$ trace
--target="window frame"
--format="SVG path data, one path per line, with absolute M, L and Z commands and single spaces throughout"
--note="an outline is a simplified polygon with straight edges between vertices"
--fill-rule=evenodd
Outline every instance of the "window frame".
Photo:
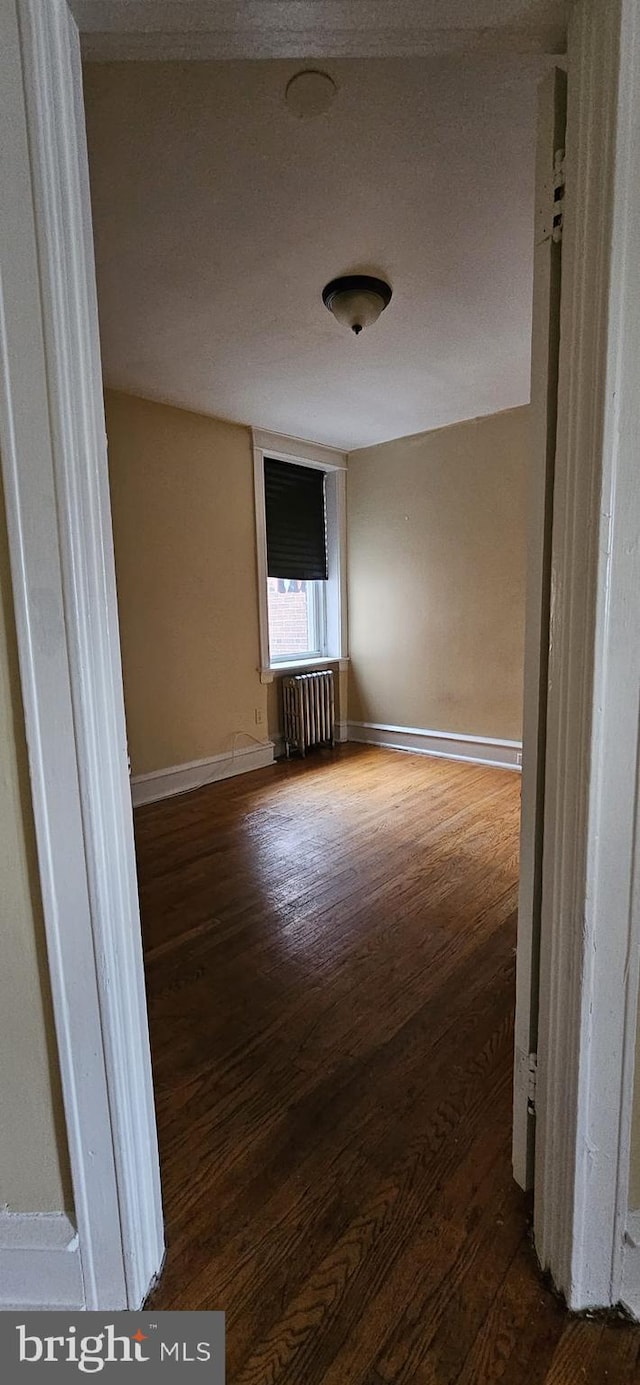
M 263 684 L 272 682 L 276 674 L 307 668 L 317 668 L 337 663 L 342 667 L 347 666 L 346 544 L 346 477 L 347 459 L 344 453 L 321 444 L 314 444 L 253 428 L 254 476 L 260 653 L 259 671 Z M 320 469 L 326 473 L 325 489 L 327 532 L 328 575 L 324 592 L 326 644 L 324 654 L 272 659 L 270 655 L 267 589 L 267 557 L 264 470 L 265 456 L 288 463 Z

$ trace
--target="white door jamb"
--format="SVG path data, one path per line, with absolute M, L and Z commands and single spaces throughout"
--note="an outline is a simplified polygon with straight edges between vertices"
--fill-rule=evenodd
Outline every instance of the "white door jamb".
M 0 7 L 0 97 L 2 105 L 0 264 L 0 442 L 22 686 L 51 981 L 86 1308 L 139 1307 L 162 1261 L 163 1233 L 126 746 L 107 469 L 79 43 L 76 27 L 65 0 L 9 0 Z
M 569 83 L 557 444 L 553 550 L 543 878 L 534 1227 L 537 1252 L 574 1310 L 617 1303 L 623 1294 L 622 1269 L 626 1217 L 640 926 L 635 860 L 638 820 L 638 688 L 640 684 L 640 630 L 636 612 L 640 583 L 640 486 L 638 477 L 640 312 L 640 170 L 637 135 L 640 119 L 640 45 L 637 0 L 578 0 L 569 25 Z

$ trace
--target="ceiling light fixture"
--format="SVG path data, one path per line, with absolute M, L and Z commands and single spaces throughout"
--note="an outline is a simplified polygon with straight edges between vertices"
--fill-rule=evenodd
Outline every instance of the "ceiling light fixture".
M 322 296 L 325 305 L 339 323 L 349 327 L 355 335 L 359 335 L 364 328 L 375 323 L 392 298 L 392 289 L 386 281 L 366 275 L 348 275 L 334 279 L 324 288 Z

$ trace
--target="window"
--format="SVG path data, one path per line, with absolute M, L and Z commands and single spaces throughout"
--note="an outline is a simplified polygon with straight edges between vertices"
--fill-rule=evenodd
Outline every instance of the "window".
M 317 580 L 311 581 L 279 578 L 268 576 L 267 581 L 269 643 L 271 663 L 280 659 L 322 657 L 326 651 L 326 605 L 323 581 Z
M 344 658 L 344 579 L 343 568 L 344 536 L 345 458 L 331 449 L 304 444 L 299 455 L 289 454 L 290 440 L 254 431 L 257 545 L 260 594 L 261 671 L 264 681 L 271 681 L 273 670 Z
M 328 575 L 325 493 L 325 473 L 321 468 L 304 466 L 264 456 L 264 482 L 267 561 L 267 590 L 270 663 L 283 659 L 320 657 L 326 653 L 326 604 L 324 590 Z

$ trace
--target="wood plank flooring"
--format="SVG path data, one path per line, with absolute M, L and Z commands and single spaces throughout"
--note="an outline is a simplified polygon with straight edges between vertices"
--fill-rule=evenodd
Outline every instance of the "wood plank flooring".
M 510 1166 L 511 1077 L 519 779 L 510 773 L 351 745 L 203 789 L 137 811 L 136 831 L 168 1245 L 165 1271 L 151 1303 L 158 1309 L 224 1308 L 227 1315 L 228 1379 L 232 1385 L 405 1385 L 624 1385 L 640 1379 L 640 1331 L 621 1323 L 572 1319 L 542 1283 L 530 1244 L 527 1201 L 512 1181 Z

